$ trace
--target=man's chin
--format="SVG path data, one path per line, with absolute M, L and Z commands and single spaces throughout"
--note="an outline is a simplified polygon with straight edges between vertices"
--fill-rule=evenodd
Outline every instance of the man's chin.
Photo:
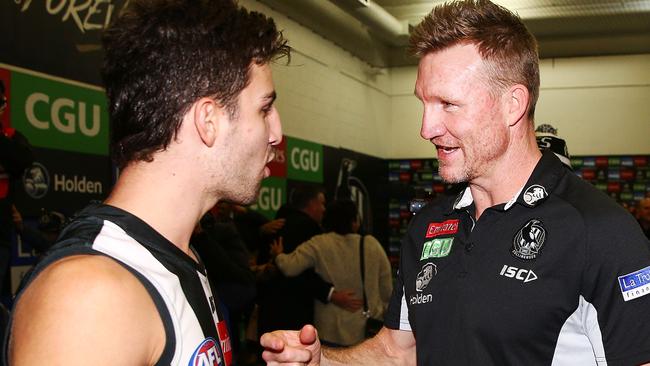
M 450 170 L 452 169 L 440 169 L 439 174 L 443 182 L 447 184 L 454 184 L 463 183 L 467 181 L 467 177 L 466 174 L 462 174 L 462 172 L 455 172 Z
M 251 193 L 249 197 L 244 197 L 246 200 L 248 202 L 242 205 L 249 205 L 255 203 L 256 203 L 260 193 L 261 187 L 262 179 L 259 179 L 255 187 L 252 191 L 252 195 Z

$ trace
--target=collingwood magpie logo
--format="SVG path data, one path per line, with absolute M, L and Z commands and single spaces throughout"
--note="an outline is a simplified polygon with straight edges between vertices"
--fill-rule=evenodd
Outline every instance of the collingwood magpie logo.
M 525 203 L 532 206 L 537 202 L 546 198 L 548 194 L 543 186 L 535 184 L 527 188 L 523 195 L 523 199 Z
M 515 236 L 513 242 L 512 253 L 515 257 L 526 260 L 536 259 L 542 248 L 546 239 L 547 233 L 541 221 L 536 219 L 532 219 L 523 226 Z

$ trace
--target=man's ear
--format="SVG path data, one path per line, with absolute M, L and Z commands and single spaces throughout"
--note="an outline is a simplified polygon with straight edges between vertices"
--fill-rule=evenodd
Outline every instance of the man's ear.
M 226 118 L 227 115 L 222 107 L 214 100 L 210 98 L 201 98 L 195 103 L 193 111 L 193 119 L 198 135 L 206 146 L 211 147 L 213 146 L 218 136 L 221 119 Z
M 529 91 L 524 85 L 516 84 L 511 87 L 506 95 L 507 115 L 507 120 L 508 126 L 513 126 L 523 119 L 528 110 L 529 102 Z

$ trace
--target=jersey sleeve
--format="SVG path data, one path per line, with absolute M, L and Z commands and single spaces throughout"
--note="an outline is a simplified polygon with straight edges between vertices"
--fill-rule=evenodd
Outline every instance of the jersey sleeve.
M 411 331 L 412 330 L 409 318 L 409 312 L 404 289 L 404 271 L 408 269 L 404 266 L 408 256 L 409 249 L 412 245 L 412 242 L 410 238 L 413 222 L 410 222 L 408 230 L 402 241 L 400 251 L 400 259 L 398 272 L 393 291 L 384 319 L 385 326 L 390 329 Z
M 592 323 L 587 332 L 596 353 L 600 349 L 609 366 L 624 365 L 639 365 L 650 361 L 650 243 L 632 216 L 624 212 L 617 212 L 612 215 L 596 218 L 586 228 L 586 264 L 583 276 L 583 285 L 582 292 L 586 301 L 593 305 L 596 312 L 597 325 Z
M 400 272 L 398 270 L 397 278 L 389 304 L 387 311 L 384 317 L 384 323 L 387 328 L 398 330 L 411 330 L 411 326 L 408 317 L 408 309 L 405 298 L 403 283 Z

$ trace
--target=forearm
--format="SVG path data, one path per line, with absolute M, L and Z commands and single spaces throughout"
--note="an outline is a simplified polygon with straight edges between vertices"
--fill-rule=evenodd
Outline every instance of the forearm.
M 358 345 L 346 348 L 330 348 L 323 346 L 321 355 L 321 366 L 331 366 L 354 365 L 362 366 L 366 365 L 370 366 L 381 365 L 399 365 L 410 366 L 416 364 L 415 353 L 415 347 L 402 348 L 390 339 L 389 330 L 383 328 L 378 335 L 365 341 Z
M 294 252 L 287 254 L 280 254 L 275 258 L 275 262 L 276 266 L 280 269 L 283 274 L 288 277 L 294 277 L 299 275 L 309 268 L 313 267 L 313 262 L 309 259 L 312 259 L 302 253 Z

